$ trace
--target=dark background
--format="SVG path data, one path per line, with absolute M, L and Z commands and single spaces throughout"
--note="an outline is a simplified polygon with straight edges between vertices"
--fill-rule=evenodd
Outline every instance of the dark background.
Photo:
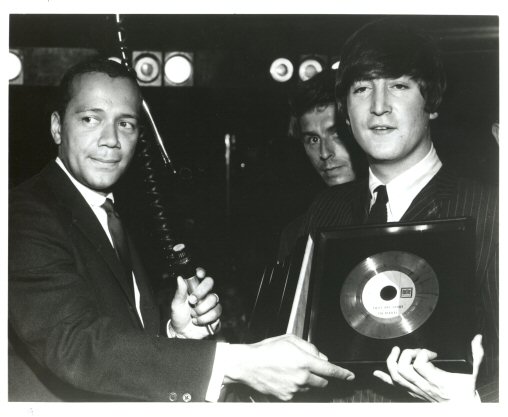
M 302 213 L 323 184 L 307 163 L 301 147 L 286 136 L 288 121 L 287 93 L 298 82 L 296 73 L 288 83 L 276 83 L 269 75 L 270 64 L 276 57 L 287 57 L 297 67 L 302 56 L 318 55 L 330 64 L 336 59 L 346 38 L 362 25 L 381 16 L 357 15 L 126 15 L 122 19 L 129 51 L 185 51 L 194 53 L 194 85 L 187 87 L 143 87 L 143 91 L 177 171 L 175 176 L 163 168 L 157 150 L 153 148 L 153 160 L 163 202 L 167 204 L 173 229 L 191 246 L 194 256 L 214 277 L 223 297 L 225 330 L 230 339 L 240 338 L 263 268 L 274 256 L 280 231 L 292 219 Z M 438 118 L 433 124 L 433 139 L 442 160 L 452 165 L 463 175 L 494 183 L 498 182 L 498 148 L 491 134 L 491 124 L 499 118 L 499 76 L 498 16 L 404 16 L 409 22 L 435 35 L 443 52 L 449 84 Z M 114 15 L 10 15 L 10 47 L 20 50 L 25 64 L 22 84 L 9 86 L 9 185 L 14 186 L 37 172 L 56 155 L 49 132 L 49 122 L 57 79 L 85 48 L 110 56 L 119 54 Z M 166 266 L 159 255 L 154 224 L 150 219 L 140 160 L 136 160 L 119 192 L 129 204 L 126 213 L 139 238 L 144 239 L 143 249 L 154 276 L 154 284 L 162 291 L 170 284 L 163 278 Z M 229 187 L 226 181 L 224 134 L 234 134 Z

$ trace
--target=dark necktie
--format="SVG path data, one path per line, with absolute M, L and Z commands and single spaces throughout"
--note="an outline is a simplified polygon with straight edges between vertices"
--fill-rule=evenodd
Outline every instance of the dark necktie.
M 123 265 L 126 272 L 126 279 L 127 285 L 130 290 L 132 295 L 134 294 L 133 279 L 133 273 L 131 258 L 131 254 L 125 230 L 122 225 L 120 218 L 114 207 L 113 202 L 107 198 L 101 207 L 105 210 L 107 214 L 108 226 L 115 250 L 119 259 Z M 147 299 L 145 296 L 142 296 L 143 289 L 139 286 L 139 281 L 136 280 L 136 286 L 139 292 L 141 310 Z M 144 328 L 145 325 L 142 320 L 140 311 L 137 311 L 141 320 L 140 324 Z
M 380 185 L 373 191 L 377 193 L 375 204 L 371 208 L 367 221 L 367 223 L 373 224 L 376 223 L 387 223 L 387 209 L 386 205 L 388 201 L 387 191 L 385 185 Z
M 132 277 L 131 279 L 132 267 L 130 253 L 125 231 L 123 227 L 118 214 L 115 210 L 112 200 L 107 198 L 101 207 L 106 211 L 107 215 L 108 226 L 115 250 L 117 255 L 124 267 L 127 274 L 129 286 L 132 286 Z

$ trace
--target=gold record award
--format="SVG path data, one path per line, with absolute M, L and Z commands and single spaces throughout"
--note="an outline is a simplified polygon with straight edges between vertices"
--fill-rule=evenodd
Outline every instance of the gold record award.
M 427 261 L 421 257 L 405 251 L 386 251 L 369 256 L 354 267 L 344 281 L 340 293 L 340 308 L 347 323 L 357 332 L 367 337 L 378 339 L 387 339 L 396 338 L 411 333 L 425 323 L 432 314 L 437 304 L 439 297 L 439 286 L 436 274 Z

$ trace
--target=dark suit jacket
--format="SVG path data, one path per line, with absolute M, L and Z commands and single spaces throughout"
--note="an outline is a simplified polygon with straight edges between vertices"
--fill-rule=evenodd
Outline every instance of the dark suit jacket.
M 133 253 L 133 267 L 141 296 L 141 307 L 145 328 L 141 326 L 135 307 L 131 284 L 97 218 L 81 195 L 58 165 L 53 161 L 40 174 L 10 192 L 9 230 L 9 399 L 13 401 L 81 401 L 94 400 L 203 401 L 210 377 L 215 351 L 215 342 L 171 339 L 159 333 L 160 316 L 139 259 Z
M 496 188 L 484 185 L 458 177 L 444 166 L 415 198 L 400 221 L 409 221 L 439 219 L 466 216 L 476 219 L 476 262 L 475 281 L 476 316 L 475 331 L 482 332 L 485 357 L 477 386 L 483 401 L 496 400 L 498 395 L 497 379 L 498 371 L 498 314 L 499 310 L 498 279 L 498 193 Z M 370 198 L 367 179 L 360 181 L 337 186 L 326 189 L 312 204 L 302 225 L 300 235 L 308 235 L 320 227 L 359 224 L 365 223 L 368 214 Z M 351 401 L 379 401 L 390 400 L 390 395 L 375 389 L 363 389 L 343 399 Z M 391 399 L 400 401 L 402 397 L 395 395 Z

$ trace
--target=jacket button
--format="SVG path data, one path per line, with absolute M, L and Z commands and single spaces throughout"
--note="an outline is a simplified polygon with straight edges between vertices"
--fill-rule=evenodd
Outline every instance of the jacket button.
M 182 398 L 184 402 L 188 402 L 191 401 L 192 397 L 191 394 L 187 393 L 186 393 L 184 394 L 183 394 Z
M 171 392 L 169 395 L 169 401 L 173 402 L 177 400 L 177 394 L 175 392 Z

